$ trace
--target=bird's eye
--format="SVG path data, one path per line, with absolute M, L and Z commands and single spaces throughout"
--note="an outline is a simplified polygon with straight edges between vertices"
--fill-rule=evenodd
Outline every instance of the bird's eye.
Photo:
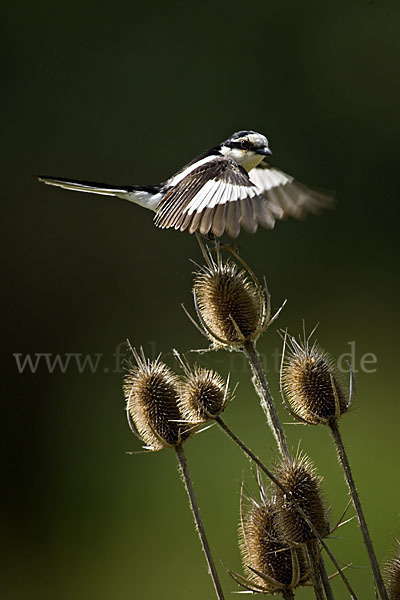
M 242 140 L 240 143 L 241 149 L 248 150 L 251 146 L 250 142 L 247 140 Z

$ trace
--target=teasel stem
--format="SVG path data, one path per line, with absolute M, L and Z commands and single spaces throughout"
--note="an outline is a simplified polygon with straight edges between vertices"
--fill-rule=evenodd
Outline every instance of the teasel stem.
M 340 432 L 337 419 L 334 418 L 330 420 L 329 425 L 335 444 L 339 460 L 343 468 L 345 478 L 354 507 L 356 511 L 360 527 L 369 558 L 375 582 L 380 596 L 382 600 L 388 600 L 388 597 L 373 546 L 356 487 L 348 459 Z
M 275 437 L 281 455 L 287 460 L 291 462 L 292 458 L 289 450 L 285 434 L 279 420 L 265 374 L 261 364 L 260 358 L 253 341 L 246 341 L 243 350 L 249 362 L 253 375 L 253 383 L 256 391 L 260 398 L 261 406 L 267 417 L 268 423 Z M 324 600 L 325 596 L 320 573 L 321 563 L 323 566 L 323 561 L 319 554 L 318 545 L 315 549 L 315 542 L 311 541 L 306 544 L 310 567 L 311 577 L 314 589 L 316 600 Z M 328 588 L 328 593 L 332 598 L 332 592 L 327 576 L 325 582 Z
M 222 589 L 211 552 L 205 532 L 198 505 L 196 499 L 184 451 L 182 445 L 175 446 L 180 472 L 187 492 L 191 509 L 195 522 L 196 527 L 207 562 L 209 570 L 209 573 L 212 579 L 217 598 L 220 600 L 224 600 L 224 597 Z
M 306 543 L 307 554 L 309 560 L 311 579 L 314 589 L 315 596 L 317 600 L 325 600 L 324 590 L 323 589 L 320 571 L 320 553 L 317 540 L 311 540 Z
M 278 418 L 274 403 L 261 363 L 254 341 L 246 341 L 243 347 L 243 351 L 247 358 L 253 374 L 253 383 L 256 391 L 260 399 L 261 406 L 267 417 L 268 423 L 274 435 L 281 455 L 291 462 L 291 456 L 283 429 Z
M 322 546 L 331 560 L 348 591 L 352 600 L 358 600 L 356 595 L 343 571 L 335 557 L 311 521 L 291 493 L 264 464 L 234 433 L 222 419 L 218 416 L 214 420 L 221 428 L 243 451 L 277 487 L 279 487 L 290 498 L 298 512 L 307 524 Z M 334 599 L 328 578 L 326 577 L 327 584 L 323 585 L 328 587 L 330 591 L 326 593 L 328 600 Z M 321 556 L 319 561 L 323 562 Z
M 322 558 L 320 555 L 319 566 L 322 582 L 327 600 L 334 600 L 333 592 L 330 583 L 328 575 L 326 569 L 325 564 Z

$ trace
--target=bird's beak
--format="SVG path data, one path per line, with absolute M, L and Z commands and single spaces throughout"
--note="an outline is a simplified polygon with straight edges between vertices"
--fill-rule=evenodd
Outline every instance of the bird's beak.
M 262 149 L 257 149 L 256 152 L 258 154 L 266 156 L 271 155 L 273 154 L 269 148 L 260 148 Z

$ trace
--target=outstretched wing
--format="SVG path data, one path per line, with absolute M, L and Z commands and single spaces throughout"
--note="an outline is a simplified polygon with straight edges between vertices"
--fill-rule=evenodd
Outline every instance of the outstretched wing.
M 264 159 L 257 167 L 252 169 L 249 174 L 249 178 L 263 193 L 266 198 L 273 204 L 282 210 L 282 218 L 289 217 L 293 217 L 297 219 L 303 219 L 308 213 L 319 214 L 325 209 L 332 209 L 335 204 L 335 199 L 332 195 L 314 190 L 297 181 L 292 177 L 284 172 L 273 167 Z
M 260 190 L 250 179 L 246 171 L 235 162 L 226 158 L 217 156 L 192 169 L 167 191 L 158 208 L 155 218 L 155 224 L 162 228 L 174 228 L 183 231 L 188 229 L 190 233 L 197 231 L 205 235 L 211 233 L 218 237 L 226 231 L 231 237 L 238 237 L 241 227 L 252 234 L 257 230 L 258 224 L 268 228 L 273 228 L 277 218 L 281 218 L 282 210 L 264 197 Z

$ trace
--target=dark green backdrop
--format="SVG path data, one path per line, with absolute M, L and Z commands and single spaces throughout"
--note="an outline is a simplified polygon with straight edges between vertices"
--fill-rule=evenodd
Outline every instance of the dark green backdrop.
M 300 223 L 291 221 L 238 239 L 243 254 L 260 276 L 266 274 L 275 307 L 289 298 L 278 325 L 299 333 L 303 317 L 310 328 L 319 321 L 318 340 L 336 356 L 348 351 L 353 340 L 357 369 L 365 353 L 377 355 L 376 372 L 359 372 L 357 409 L 343 419 L 342 428 L 380 561 L 387 557 L 400 527 L 398 364 L 398 144 L 400 136 L 398 71 L 400 11 L 397 1 L 311 1 L 267 0 L 258 4 L 238 2 L 11 2 L 2 17 L 2 116 L 4 247 L 3 295 L 5 378 L 11 383 L 3 396 L 4 484 L 2 519 L 5 598 L 10 600 L 172 598 L 210 599 L 214 596 L 171 451 L 146 456 L 125 454 L 141 447 L 126 426 L 120 374 L 112 354 L 126 337 L 150 353 L 169 352 L 174 347 L 184 350 L 206 344 L 181 311 L 181 302 L 191 307 L 191 259 L 201 260 L 193 236 L 154 229 L 150 212 L 118 200 L 41 187 L 31 175 L 41 173 L 118 183 L 151 183 L 163 180 L 193 156 L 239 129 L 252 128 L 268 135 L 277 165 L 306 182 L 337 191 L 339 202 L 335 212 Z M 227 595 L 236 588 L 218 560 L 240 571 L 237 537 L 239 483 L 243 477 L 254 488 L 250 465 L 219 431 L 212 429 L 187 443 L 187 453 L 202 512 Z M 236 399 L 226 415 L 227 422 L 269 462 L 274 458 L 274 445 L 240 359 L 220 352 L 202 360 L 240 381 Z M 324 478 L 333 523 L 347 504 L 347 492 L 326 430 L 287 425 L 290 444 L 311 454 Z M 330 544 L 340 561 L 354 563 L 349 574 L 361 598 L 373 598 L 367 561 L 355 523 L 341 530 Z M 98 370 L 80 374 L 72 362 L 66 372 L 49 373 L 43 363 L 36 373 L 18 373 L 14 353 L 103 354 Z M 260 340 L 260 350 L 268 358 L 281 343 L 275 327 Z M 277 375 L 268 359 L 272 391 L 278 399 Z M 335 582 L 338 598 L 346 597 L 340 581 Z M 311 598 L 311 590 L 302 590 L 297 597 Z M 279 408 L 283 422 L 291 419 Z

